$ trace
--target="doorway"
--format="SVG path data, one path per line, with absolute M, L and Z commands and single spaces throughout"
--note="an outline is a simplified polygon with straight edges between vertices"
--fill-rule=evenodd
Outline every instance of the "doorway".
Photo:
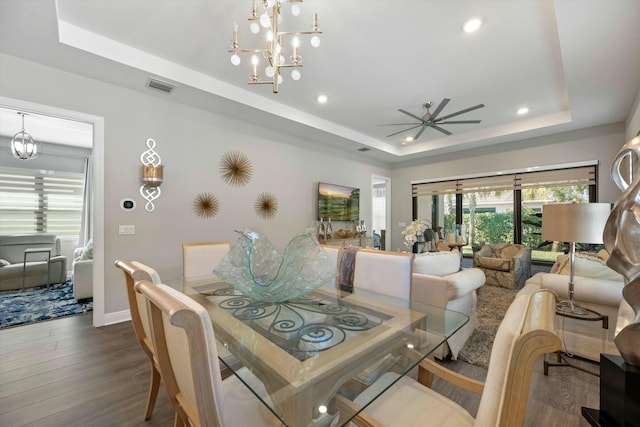
M 381 235 L 381 242 L 380 249 L 385 249 L 390 247 L 391 237 L 390 233 L 391 227 L 391 215 L 390 211 L 391 201 L 391 179 L 387 177 L 372 175 L 371 180 L 372 208 L 371 213 L 372 223 L 371 228 L 373 233 Z
M 94 245 L 93 256 L 93 326 L 105 326 L 104 283 L 104 118 L 84 113 L 26 101 L 17 99 L 0 96 L 0 107 L 16 111 L 20 111 L 47 118 L 52 118 L 58 121 L 80 122 L 90 125 L 92 129 L 91 141 L 92 145 L 91 163 L 93 170 L 93 178 L 91 182 L 91 187 L 93 194 L 92 216 Z

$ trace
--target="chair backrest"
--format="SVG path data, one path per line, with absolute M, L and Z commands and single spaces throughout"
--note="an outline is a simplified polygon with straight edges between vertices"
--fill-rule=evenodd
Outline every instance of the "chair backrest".
M 530 295 L 521 294 L 513 301 L 506 313 L 498 329 L 493 345 L 485 384 L 475 422 L 475 426 L 523 426 L 533 365 L 541 355 L 561 349 L 561 342 L 555 331 L 555 312 L 556 294 L 549 290 L 542 290 Z
M 224 427 L 223 417 L 220 408 L 224 408 L 224 398 L 215 338 L 210 318 L 204 307 L 185 295 L 170 287 L 162 284 L 156 285 L 144 280 L 136 282 L 135 291 L 148 300 L 156 354 L 162 377 L 168 396 L 178 415 L 186 425 Z
M 343 248 L 341 246 L 333 245 L 329 245 L 321 244 L 320 246 L 324 249 L 328 256 L 331 263 L 338 268 L 338 261 L 340 252 Z M 335 276 L 332 280 L 326 284 L 334 289 L 336 286 L 336 282 L 337 278 Z
M 183 254 L 183 277 L 186 279 L 212 275 L 214 269 L 222 259 L 230 251 L 230 243 L 227 241 L 222 241 L 218 242 L 191 242 L 182 244 Z
M 145 300 L 135 292 L 134 286 L 136 281 L 145 280 L 158 285 L 161 281 L 159 275 L 154 269 L 146 265 L 136 261 L 116 260 L 115 265 L 123 271 L 125 275 L 127 296 L 133 325 L 136 336 L 148 356 L 153 356 L 153 346 L 151 340 L 151 327 Z
M 363 289 L 396 297 L 403 298 L 408 300 L 410 296 L 410 289 L 412 273 L 413 254 L 402 252 L 395 252 L 363 249 L 359 249 L 356 254 L 354 271 L 353 286 L 356 289 Z

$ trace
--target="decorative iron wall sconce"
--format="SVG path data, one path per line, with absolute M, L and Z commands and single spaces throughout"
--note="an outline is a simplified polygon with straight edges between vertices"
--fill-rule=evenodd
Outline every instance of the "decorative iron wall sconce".
M 142 164 L 142 180 L 143 184 L 140 188 L 140 194 L 147 202 L 144 209 L 148 212 L 153 212 L 155 208 L 153 201 L 155 201 L 161 194 L 160 186 L 163 181 L 163 165 L 161 165 L 161 158 L 154 150 L 156 143 L 153 139 L 149 138 L 146 142 L 146 144 L 149 149 L 143 152 L 140 157 L 140 160 Z

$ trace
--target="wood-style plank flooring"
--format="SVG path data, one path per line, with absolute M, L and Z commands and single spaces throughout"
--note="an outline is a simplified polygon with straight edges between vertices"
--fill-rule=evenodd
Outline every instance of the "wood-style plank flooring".
M 137 342 L 130 322 L 98 328 L 93 327 L 90 313 L 0 330 L 0 426 L 7 427 L 29 426 L 101 427 L 122 426 L 173 426 L 174 413 L 162 387 L 152 418 L 148 421 L 143 420 L 149 377 L 148 361 Z M 540 360 L 533 377 L 526 422 L 527 426 L 562 427 L 589 426 L 579 413 L 582 406 L 599 408 L 599 380 L 595 377 L 570 368 L 552 368 L 547 378 L 542 373 L 542 360 Z M 457 401 L 475 415 L 480 397 L 454 388 L 437 381 L 434 388 Z M 486 370 L 458 361 L 444 362 L 463 374 L 482 380 L 486 375 Z M 582 361 L 577 362 L 596 369 L 597 365 Z

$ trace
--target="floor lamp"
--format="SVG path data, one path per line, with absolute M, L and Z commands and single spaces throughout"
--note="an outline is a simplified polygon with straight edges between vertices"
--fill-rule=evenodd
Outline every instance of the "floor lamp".
M 603 233 L 605 224 L 610 214 L 611 208 L 609 203 L 571 203 L 569 204 L 553 204 L 543 205 L 542 228 L 542 239 L 547 241 L 568 242 L 570 246 L 569 257 L 570 257 L 569 300 L 559 302 L 556 310 L 568 313 L 582 315 L 586 314 L 586 310 L 574 303 L 574 281 L 575 259 L 575 243 L 591 243 L 596 244 L 603 243 Z

